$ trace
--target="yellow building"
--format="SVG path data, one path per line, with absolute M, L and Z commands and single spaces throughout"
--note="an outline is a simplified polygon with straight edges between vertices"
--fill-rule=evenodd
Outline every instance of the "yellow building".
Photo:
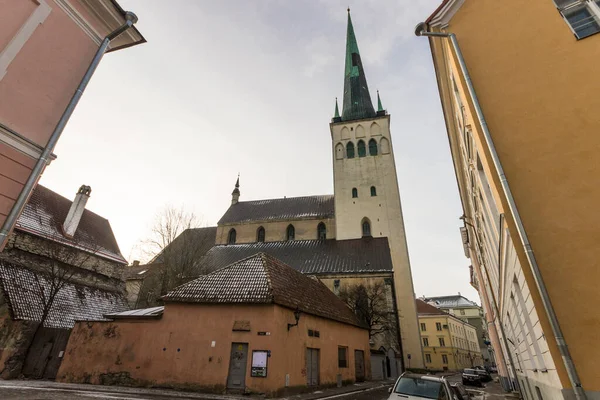
M 464 214 L 462 235 L 466 253 L 473 265 L 472 284 L 479 289 L 500 373 L 507 389 L 519 390 L 525 399 L 600 398 L 599 348 L 593 332 L 600 331 L 600 313 L 597 308 L 600 249 L 600 213 L 596 211 L 600 198 L 598 152 L 600 148 L 600 81 L 597 77 L 600 52 L 600 0 L 540 0 L 518 1 L 445 0 L 426 21 L 417 26 L 416 34 L 428 37 Z
M 432 370 L 456 371 L 477 366 L 483 365 L 483 358 L 479 347 L 476 328 L 464 321 L 418 299 L 416 299 L 420 331 L 426 368 Z

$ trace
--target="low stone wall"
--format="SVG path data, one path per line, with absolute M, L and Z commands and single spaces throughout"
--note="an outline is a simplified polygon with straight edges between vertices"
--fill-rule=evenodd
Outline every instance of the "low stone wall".
M 12 379 L 20 377 L 27 351 L 32 341 L 39 323 L 32 321 L 13 321 L 10 315 L 10 312 L 6 303 L 0 305 L 0 379 Z

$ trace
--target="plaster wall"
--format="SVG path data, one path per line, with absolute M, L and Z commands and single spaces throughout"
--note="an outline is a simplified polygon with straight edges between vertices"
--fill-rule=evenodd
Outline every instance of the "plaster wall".
M 228 236 L 229 232 L 232 228 L 236 230 L 236 244 L 257 242 L 257 234 L 258 228 L 262 226 L 265 230 L 265 242 L 270 242 L 283 241 L 287 240 L 287 228 L 291 223 L 295 229 L 295 240 L 314 240 L 318 239 L 317 230 L 319 223 L 323 222 L 327 227 L 326 238 L 330 239 L 335 237 L 335 219 L 307 219 L 303 220 L 289 220 L 283 221 L 243 223 L 239 224 L 223 225 L 217 227 L 216 244 L 221 245 L 228 243 Z
M 250 391 L 270 394 L 283 389 L 288 375 L 290 387 L 306 386 L 306 347 L 320 349 L 320 384 L 335 384 L 340 373 L 343 380 L 354 381 L 354 349 L 364 350 L 367 378 L 370 373 L 368 334 L 366 330 L 302 313 L 298 324 L 288 331 L 287 324 L 294 322 L 293 311 L 274 305 L 210 305 L 167 303 L 163 317 L 159 320 L 100 322 L 78 322 L 73 329 L 57 379 L 64 382 L 117 383 L 143 386 L 154 385 L 201 389 L 222 392 L 226 385 L 232 343 L 248 343 L 248 360 L 245 384 Z M 271 356 L 268 360 L 268 374 L 266 378 L 251 377 L 250 365 L 252 350 L 271 350 Z M 338 346 L 347 346 L 349 359 L 348 368 L 338 368 Z M 234 321 L 250 321 L 250 332 L 232 332 Z M 320 330 L 320 338 L 308 337 L 308 329 Z M 257 332 L 269 332 L 259 336 Z M 123 382 L 115 381 L 118 376 Z

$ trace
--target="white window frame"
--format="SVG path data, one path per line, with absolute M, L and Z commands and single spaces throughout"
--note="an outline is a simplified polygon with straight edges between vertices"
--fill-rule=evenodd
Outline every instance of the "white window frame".
M 596 34 L 600 32 L 600 6 L 598 0 L 573 0 L 572 2 L 566 5 L 560 6 L 555 3 L 561 15 L 565 21 L 569 28 L 576 38 L 578 40 L 580 40 Z M 567 18 L 569 11 L 581 7 L 585 7 L 590 12 L 591 16 L 595 19 L 596 23 L 599 27 L 598 31 L 594 33 L 584 36 L 580 37 L 574 29 L 570 23 Z

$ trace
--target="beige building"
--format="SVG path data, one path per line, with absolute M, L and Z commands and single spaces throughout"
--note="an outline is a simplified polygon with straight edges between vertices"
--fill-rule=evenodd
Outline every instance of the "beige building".
M 478 344 L 476 328 L 464 321 L 417 298 L 417 308 L 420 333 L 422 341 L 425 363 L 425 368 L 436 371 L 456 371 L 481 365 L 483 364 L 483 358 Z
M 599 349 L 595 334 L 600 328 L 600 314 L 597 308 L 600 249 L 600 213 L 595 211 L 600 200 L 600 189 L 595 183 L 600 173 L 598 160 L 600 117 L 597 111 L 600 106 L 600 80 L 595 79 L 600 51 L 600 11 L 598 0 L 535 0 L 523 2 L 509 1 L 445 0 L 426 21 L 417 26 L 416 34 L 428 37 L 464 215 L 463 244 L 473 266 L 472 282 L 480 294 L 500 374 L 507 389 L 519 390 L 525 399 L 600 399 Z

